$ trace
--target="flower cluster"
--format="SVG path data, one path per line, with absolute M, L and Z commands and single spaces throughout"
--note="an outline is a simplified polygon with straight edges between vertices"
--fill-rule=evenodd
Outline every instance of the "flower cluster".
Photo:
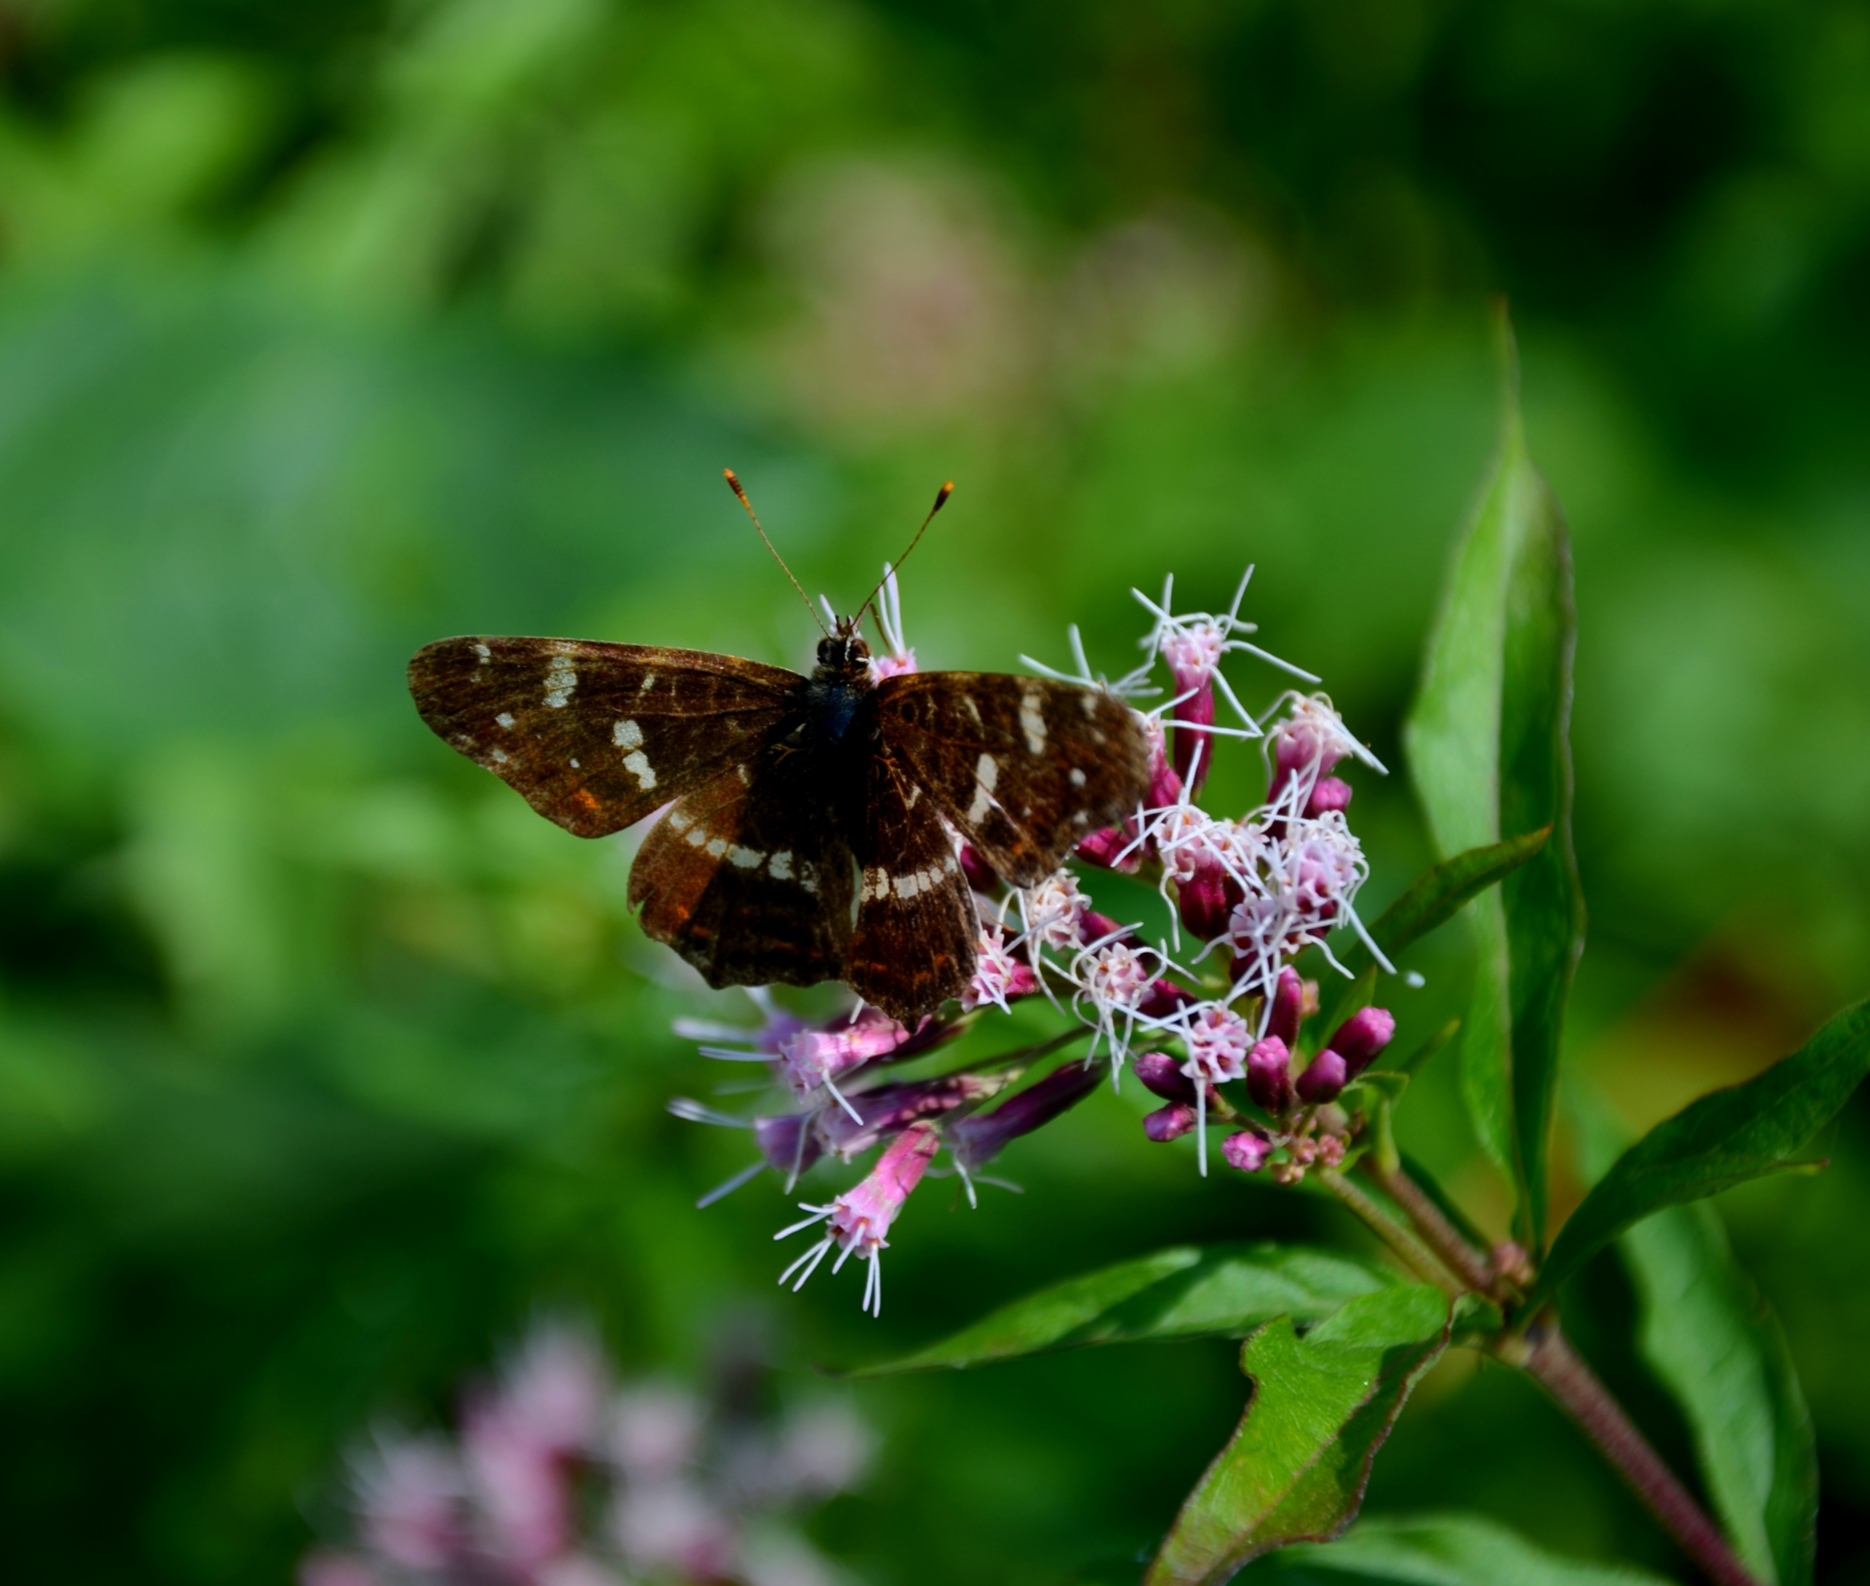
M 1247 711 L 1221 669 L 1228 657 L 1243 653 L 1312 685 L 1318 681 L 1249 642 L 1239 611 L 1246 579 L 1226 613 L 1175 613 L 1172 582 L 1157 601 L 1135 594 L 1152 619 L 1142 664 L 1114 682 L 1092 674 L 1076 629 L 1070 635 L 1076 670 L 1064 673 L 1023 657 L 1046 676 L 1108 689 L 1137 710 L 1151 751 L 1147 795 L 1131 817 L 1078 843 L 1077 864 L 1025 889 L 1005 886 L 956 834 L 958 858 L 974 890 L 981 931 L 974 980 L 956 1008 L 906 1026 L 862 1004 L 824 1021 L 804 1022 L 756 992 L 764 1023 L 755 1028 L 680 1023 L 709 1056 L 765 1063 L 788 1097 L 784 1109 L 737 1119 L 685 1098 L 670 1104 L 680 1117 L 751 1128 L 760 1157 L 702 1204 L 771 1167 L 791 1186 L 824 1157 L 847 1161 L 882 1146 L 869 1175 L 775 1236 L 817 1229 L 818 1238 L 780 1278 L 798 1288 L 830 1256 L 834 1272 L 854 1256 L 866 1266 L 864 1308 L 880 1309 L 880 1255 L 907 1197 L 930 1172 L 957 1172 L 972 1201 L 980 1172 L 1011 1139 L 1038 1129 L 1126 1070 L 1162 1103 L 1142 1120 L 1146 1139 L 1160 1143 L 1193 1134 L 1200 1172 L 1207 1173 L 1210 1130 L 1221 1128 L 1220 1155 L 1229 1166 L 1289 1185 L 1315 1167 L 1339 1168 L 1365 1131 L 1354 1083 L 1391 1040 L 1395 1021 L 1380 1007 L 1357 1008 L 1307 1054 L 1301 1033 L 1320 996 L 1298 964 L 1312 949 L 1322 970 L 1347 975 L 1330 942 L 1342 930 L 1359 937 L 1379 967 L 1392 970 L 1355 912 L 1368 864 L 1346 818 L 1353 790 L 1336 772 L 1349 760 L 1384 769 L 1349 732 L 1326 695 L 1288 690 L 1259 718 Z M 932 1054 L 982 1017 L 1042 997 L 1067 1020 L 1061 1036 L 959 1070 L 941 1067 Z M 1219 743 L 1259 738 L 1268 768 L 1265 801 L 1240 816 L 1212 813 L 1198 802 Z M 1166 939 L 1098 911 L 1084 888 L 1100 869 L 1153 879 L 1169 911 Z M 891 574 L 883 604 L 887 672 L 914 670 Z M 1075 1041 L 1087 1044 L 1051 1066 L 1046 1061 Z
M 459 1436 L 381 1432 L 352 1459 L 349 1499 L 357 1540 L 347 1547 L 316 1550 L 300 1564 L 299 1586 L 463 1586 L 494 1581 L 519 1586 L 625 1586 L 646 1582 L 757 1586 L 826 1586 L 840 1578 L 781 1517 L 853 1487 L 870 1460 L 871 1435 L 847 1408 L 827 1401 L 772 1425 L 748 1418 L 738 1402 L 710 1410 L 695 1394 L 667 1382 L 616 1386 L 588 1330 L 550 1323 L 536 1328 L 494 1383 L 466 1395 Z

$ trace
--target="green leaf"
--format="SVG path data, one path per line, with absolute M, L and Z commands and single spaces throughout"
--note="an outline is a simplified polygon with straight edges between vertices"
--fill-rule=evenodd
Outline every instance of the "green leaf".
M 1278 1315 L 1310 1321 L 1328 1316 L 1350 1300 L 1382 1290 L 1396 1281 L 1385 1267 L 1345 1255 L 1280 1242 L 1172 1248 L 1079 1277 L 1018 1300 L 949 1338 L 905 1358 L 865 1368 L 856 1375 L 871 1376 L 944 1367 L 959 1368 L 1065 1348 L 1134 1341 L 1242 1336 Z
M 1529 1316 L 1592 1256 L 1626 1229 L 1664 1207 L 1703 1198 L 1759 1176 L 1807 1165 L 1802 1157 L 1820 1128 L 1835 1115 L 1870 1070 L 1870 1001 L 1836 1015 L 1800 1050 L 1744 1084 L 1710 1093 L 1655 1127 L 1617 1160 L 1561 1229 L 1523 1313 Z
M 1767 1586 L 1808 1586 L 1812 1578 L 1817 1496 L 1817 1465 L 1812 1425 L 1778 1321 L 1754 1285 L 1734 1263 L 1721 1221 L 1710 1206 L 1672 1207 L 1624 1233 L 1619 1245 L 1641 1301 L 1640 1347 L 1646 1361 L 1680 1406 L 1691 1430 L 1706 1489 L 1737 1556 Z
M 1492 895 L 1479 898 L 1472 914 L 1479 956 L 1475 990 L 1462 1041 L 1461 1091 L 1482 1146 L 1514 1187 L 1516 1235 L 1535 1252 L 1543 1248 L 1550 1130 L 1563 1012 L 1583 935 L 1583 907 L 1571 840 L 1572 775 L 1568 736 L 1575 626 L 1569 544 L 1561 510 L 1525 448 L 1510 330 L 1501 320 L 1506 377 L 1501 444 L 1476 517 L 1458 550 L 1427 655 L 1421 688 L 1404 732 L 1412 769 L 1437 846 L 1447 855 L 1499 842 L 1502 833 L 1551 828 L 1552 838 Z
M 1542 1551 L 1509 1530 L 1476 1514 L 1427 1514 L 1363 1519 L 1336 1543 L 1295 1545 L 1252 1567 L 1241 1578 L 1241 1586 L 1335 1586 L 1347 1579 L 1373 1586 L 1667 1586 L 1661 1577 L 1634 1568 L 1563 1559 Z
M 1430 1285 L 1408 1285 L 1353 1300 L 1301 1338 L 1286 1318 L 1270 1323 L 1242 1346 L 1242 1369 L 1253 1382 L 1252 1397 L 1237 1429 L 1187 1500 L 1145 1579 L 1145 1586 L 1220 1586 L 1252 1558 L 1296 1540 L 1328 1540 L 1355 1518 L 1374 1458 L 1416 1382 L 1446 1347 L 1449 1324 L 1449 1299 Z
M 1551 832 L 1547 827 L 1511 839 L 1462 852 L 1425 872 L 1368 927 L 1372 941 L 1391 959 L 1453 917 L 1470 900 L 1523 865 L 1543 848 Z M 1327 1034 L 1345 1017 L 1369 1003 L 1377 980 L 1369 950 L 1360 942 L 1339 956 L 1354 980 L 1335 979 L 1330 983 L 1338 994 L 1325 998 L 1317 1023 Z

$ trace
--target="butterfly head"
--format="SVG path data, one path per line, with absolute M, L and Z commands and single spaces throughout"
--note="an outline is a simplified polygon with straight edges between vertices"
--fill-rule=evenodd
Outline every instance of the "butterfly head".
M 817 646 L 817 672 L 823 680 L 850 680 L 860 677 L 868 679 L 871 653 L 868 644 L 856 630 L 856 619 L 840 618 L 833 633 L 822 639 Z

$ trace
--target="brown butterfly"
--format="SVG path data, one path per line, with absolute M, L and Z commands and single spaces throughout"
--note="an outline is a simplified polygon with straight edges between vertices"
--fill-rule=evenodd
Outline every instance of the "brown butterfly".
M 843 980 L 864 1000 L 906 1022 L 963 993 L 973 976 L 979 930 L 971 889 L 956 856 L 950 825 L 1001 878 L 1028 886 L 1055 870 L 1078 839 L 1133 812 L 1146 789 L 1147 744 L 1133 711 L 1100 687 L 998 674 L 917 671 L 874 681 L 858 612 L 822 639 L 812 675 L 708 652 L 544 638 L 457 637 L 426 645 L 409 664 L 409 686 L 422 719 L 447 743 L 515 788 L 539 813 L 580 837 L 603 837 L 670 805 L 643 842 L 630 874 L 629 899 L 648 935 L 674 948 L 714 986 Z

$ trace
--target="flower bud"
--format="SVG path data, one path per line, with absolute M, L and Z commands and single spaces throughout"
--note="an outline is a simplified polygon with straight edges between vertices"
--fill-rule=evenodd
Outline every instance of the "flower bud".
M 1188 1103 L 1171 1103 L 1146 1115 L 1143 1121 L 1144 1132 L 1152 1142 L 1166 1143 L 1190 1132 L 1198 1126 L 1197 1108 Z
M 1126 873 L 1133 872 L 1138 868 L 1140 853 L 1132 835 L 1120 827 L 1112 826 L 1090 833 L 1077 844 L 1074 852 L 1078 858 L 1093 865 Z
M 924 1081 L 883 1085 L 846 1097 L 847 1106 L 859 1116 L 854 1119 L 844 1105 L 831 1105 L 819 1110 L 814 1133 L 827 1150 L 847 1161 L 917 1121 L 937 1119 L 956 1108 L 991 1093 L 991 1082 L 971 1074 L 959 1074 Z
M 1277 1036 L 1269 1036 L 1256 1044 L 1248 1055 L 1246 1081 L 1249 1094 L 1255 1103 L 1273 1117 L 1280 1117 L 1290 1108 L 1294 1094 L 1290 1071 L 1290 1053 L 1286 1042 Z
M 1226 930 L 1231 912 L 1242 894 L 1238 883 L 1233 883 L 1222 865 L 1211 857 L 1195 862 L 1191 876 L 1176 885 L 1177 906 L 1182 925 L 1194 936 L 1205 941 L 1219 936 Z
M 1341 811 L 1348 807 L 1352 799 L 1354 790 L 1351 785 L 1339 778 L 1327 776 L 1319 778 L 1312 790 L 1304 813 L 1308 816 L 1316 816 L 1327 811 Z
M 1166 1100 L 1192 1103 L 1196 1096 L 1194 1085 L 1181 1071 L 1181 1064 L 1165 1053 L 1151 1052 L 1142 1054 L 1134 1059 L 1132 1067 L 1137 1078 L 1146 1088 Z
M 992 891 L 998 884 L 999 878 L 981 858 L 970 844 L 962 844 L 958 854 L 958 862 L 972 889 L 984 893 Z
M 1137 1006 L 1137 1012 L 1146 1019 L 1161 1019 L 1169 1017 L 1182 1007 L 1199 1000 L 1194 994 L 1165 979 L 1156 978 Z
M 988 1162 L 1011 1140 L 1042 1127 L 1085 1098 L 1101 1083 L 1103 1071 L 1087 1063 L 1068 1062 L 1014 1095 L 989 1112 L 967 1116 L 949 1125 L 945 1141 L 957 1161 L 969 1171 Z
M 1272 1143 L 1261 1131 L 1249 1129 L 1228 1136 L 1222 1143 L 1222 1155 L 1229 1165 L 1244 1172 L 1257 1172 L 1265 1163 L 1272 1150 Z
M 1296 1042 L 1305 1009 L 1305 986 L 1296 971 L 1288 967 L 1280 970 L 1274 995 L 1273 1004 L 1267 1028 L 1267 1036 L 1279 1038 L 1289 1050 Z
M 1382 1008 L 1366 1007 L 1346 1020 L 1330 1038 L 1327 1048 L 1343 1057 L 1346 1080 L 1357 1078 L 1386 1047 L 1394 1036 L 1395 1022 L 1392 1014 Z
M 1335 1099 L 1347 1081 L 1347 1071 L 1344 1057 L 1334 1050 L 1327 1048 L 1317 1054 L 1296 1081 L 1297 1096 L 1308 1105 L 1319 1105 Z

